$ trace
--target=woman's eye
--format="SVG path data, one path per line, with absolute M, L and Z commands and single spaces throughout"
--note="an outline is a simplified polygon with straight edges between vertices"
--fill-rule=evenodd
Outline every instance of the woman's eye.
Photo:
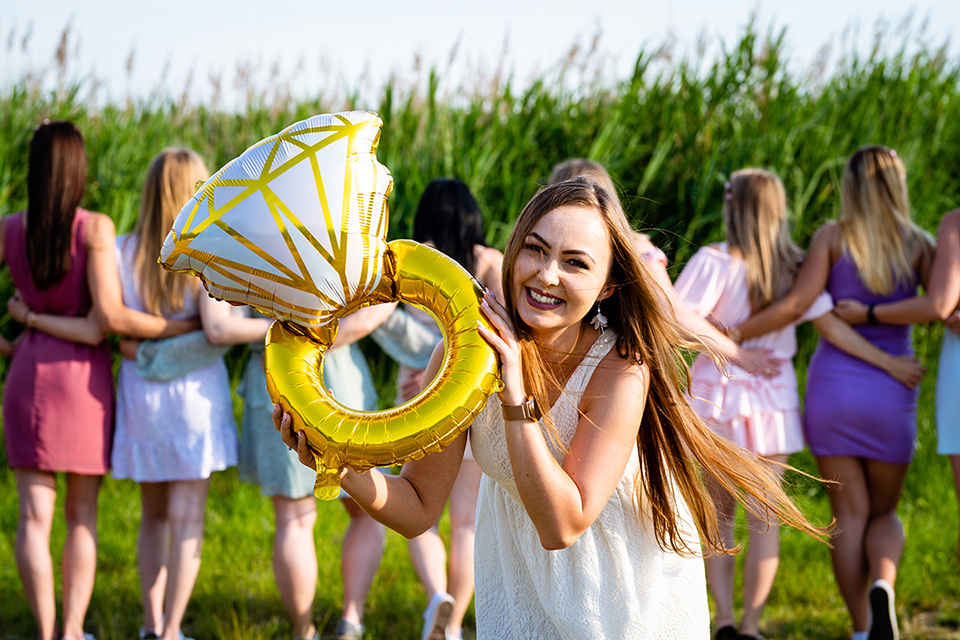
M 529 243 L 524 245 L 525 249 L 538 254 L 543 254 L 544 250 L 542 246 L 535 244 Z
M 567 262 L 571 265 L 579 269 L 586 269 L 588 264 L 578 259 L 571 259 Z

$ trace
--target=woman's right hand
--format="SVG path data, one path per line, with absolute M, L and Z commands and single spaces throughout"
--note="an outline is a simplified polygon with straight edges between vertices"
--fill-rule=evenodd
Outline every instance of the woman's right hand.
M 836 315 L 851 325 L 863 324 L 867 322 L 867 313 L 868 307 L 858 300 L 850 299 L 842 299 L 837 302 L 833 310 Z
M 25 320 L 30 311 L 31 311 L 23 299 L 18 290 L 16 290 L 7 303 L 7 307 L 9 315 L 20 324 L 25 324 Z
M 920 383 L 927 370 L 922 364 L 920 360 L 908 354 L 907 355 L 893 356 L 890 358 L 889 363 L 885 369 L 890 375 L 910 389 L 916 388 Z
M 119 349 L 122 356 L 127 360 L 136 361 L 137 357 L 137 351 L 142 341 L 129 338 L 122 338 L 119 342 Z

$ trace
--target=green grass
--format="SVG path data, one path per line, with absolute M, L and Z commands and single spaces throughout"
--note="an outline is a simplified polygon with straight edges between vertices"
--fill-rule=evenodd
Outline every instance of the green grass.
M 271 561 L 273 518 L 270 502 L 253 486 L 238 481 L 235 470 L 214 474 L 208 507 L 203 566 L 185 620 L 185 630 L 200 640 L 285 638 L 292 633 L 273 580 Z M 900 511 L 907 532 L 907 544 L 897 584 L 898 611 L 905 638 L 956 638 L 960 613 L 960 576 L 956 556 L 958 512 L 947 459 L 936 455 L 932 407 L 935 370 L 924 381 L 920 400 L 919 447 L 904 488 Z M 850 636 L 848 617 L 833 578 L 827 547 L 791 529 L 782 531 L 781 567 L 761 627 L 766 637 L 787 640 L 839 640 Z M 86 625 L 101 640 L 132 638 L 142 621 L 135 555 L 140 496 L 135 483 L 107 478 L 101 493 L 99 566 L 96 586 Z M 366 623 L 372 638 L 417 638 L 425 597 L 407 555 L 405 539 L 388 531 L 385 555 L 366 606 Z M 34 637 L 35 627 L 20 585 L 13 560 L 17 505 L 14 475 L 4 463 L 0 474 L 0 580 L 0 639 Z M 320 502 L 315 537 L 320 571 L 314 617 L 319 627 L 331 630 L 339 617 L 342 600 L 339 553 L 347 518 L 339 503 Z M 821 523 L 829 521 L 829 506 L 822 486 L 797 476 L 791 478 L 791 492 L 805 511 Z M 51 545 L 58 564 L 64 536 L 63 518 L 58 512 Z M 812 458 L 805 452 L 791 459 L 796 466 L 807 471 L 816 471 Z M 444 537 L 449 532 L 446 517 L 440 527 Z M 466 626 L 474 624 L 470 610 Z M 59 485 L 61 506 L 63 484 Z
M 133 227 L 147 163 L 164 146 L 183 145 L 199 151 L 214 170 L 260 139 L 312 114 L 358 108 L 379 112 L 385 123 L 378 157 L 392 172 L 397 186 L 391 198 L 391 238 L 408 235 L 418 197 L 429 180 L 442 175 L 462 178 L 476 194 L 488 220 L 488 242 L 502 248 L 519 211 L 558 160 L 581 155 L 605 163 L 618 183 L 629 216 L 665 249 L 676 269 L 701 245 L 721 238 L 722 186 L 731 170 L 750 165 L 767 166 L 781 175 L 787 188 L 797 242 L 806 246 L 814 229 L 837 213 L 839 179 L 845 159 L 861 144 L 882 143 L 896 148 L 905 162 L 917 221 L 933 232 L 943 213 L 960 205 L 960 108 L 958 60 L 947 58 L 945 45 L 926 42 L 916 32 L 879 29 L 876 50 L 864 56 L 845 52 L 834 69 L 797 73 L 785 56 L 787 38 L 784 32 L 761 34 L 752 26 L 712 64 L 698 58 L 670 63 L 660 51 L 642 51 L 631 77 L 611 83 L 591 74 L 593 54 L 580 52 L 526 87 L 507 77 L 484 85 L 451 87 L 432 69 L 421 86 L 386 84 L 374 99 L 362 100 L 354 93 L 266 101 L 261 91 L 236 112 L 190 103 L 159 93 L 147 99 L 94 105 L 90 82 L 61 67 L 59 88 L 47 92 L 29 75 L 0 88 L 0 216 L 15 212 L 26 204 L 26 147 L 35 124 L 44 118 L 72 118 L 86 135 L 90 164 L 85 207 L 112 215 L 121 233 Z M 197 638 L 284 638 L 291 632 L 273 581 L 271 566 L 272 511 L 269 502 L 229 471 L 213 477 L 203 564 L 186 619 L 186 630 Z M 916 336 L 918 351 L 930 370 L 921 394 L 919 449 L 906 483 L 900 511 L 907 530 L 907 547 L 898 584 L 898 604 L 905 638 L 956 638 L 960 609 L 960 573 L 956 560 L 957 505 L 947 461 L 936 455 L 932 405 L 939 329 L 920 329 Z M 849 637 L 847 616 L 834 583 L 827 547 L 790 530 L 783 532 L 782 564 L 761 629 L 771 639 L 837 640 Z M 140 498 L 134 483 L 107 479 L 101 495 L 99 573 L 86 627 L 102 640 L 132 639 L 141 622 L 135 550 Z M 376 638 L 417 638 L 424 597 L 399 536 L 389 532 L 384 560 L 367 605 L 367 627 Z M 33 638 L 35 630 L 12 559 L 17 513 L 13 473 L 0 458 L 0 638 Z M 331 630 L 340 614 L 339 549 L 347 519 L 339 503 L 321 503 L 316 535 L 321 577 L 314 608 L 317 624 Z M 824 523 L 830 512 L 822 488 L 799 479 L 792 491 L 805 510 Z M 393 365 L 373 344 L 365 344 L 383 398 L 392 398 Z M 801 389 L 815 334 L 803 326 L 798 361 Z M 52 545 L 57 563 L 64 535 L 62 518 L 57 518 Z M 0 271 L 0 301 L 12 292 L 8 271 Z M 12 337 L 20 328 L 3 315 L 0 332 Z M 801 469 L 816 471 L 808 454 L 793 458 Z M 231 371 L 238 372 L 243 354 L 230 355 Z

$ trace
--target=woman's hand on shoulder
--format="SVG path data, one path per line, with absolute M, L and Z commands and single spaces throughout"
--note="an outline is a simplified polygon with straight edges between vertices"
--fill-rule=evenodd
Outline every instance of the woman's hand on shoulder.
M 108 216 L 101 213 L 91 212 L 86 221 L 84 242 L 88 251 L 95 250 L 108 250 L 113 252 L 116 235 L 115 225 L 112 219 Z

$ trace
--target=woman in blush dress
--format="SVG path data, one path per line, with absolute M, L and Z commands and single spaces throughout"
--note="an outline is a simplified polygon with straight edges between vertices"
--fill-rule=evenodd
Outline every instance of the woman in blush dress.
M 504 389 L 487 403 L 469 429 L 472 450 L 482 471 L 475 546 L 477 638 L 616 638 L 703 639 L 709 636 L 708 610 L 698 535 L 710 550 L 724 551 L 716 530 L 716 515 L 699 473 L 713 475 L 757 500 L 771 516 L 815 534 L 769 472 L 745 452 L 709 431 L 684 400 L 679 381 L 685 370 L 678 348 L 686 343 L 634 247 L 631 230 L 618 201 L 604 189 L 581 178 L 544 187 L 521 212 L 505 249 L 503 278 L 504 302 L 487 292 L 480 307 L 494 327 L 478 329 L 499 354 Z M 464 433 L 443 450 L 406 464 L 399 476 L 345 471 L 341 485 L 368 514 L 408 536 L 419 535 L 438 520 L 460 469 L 467 437 Z M 278 409 L 273 416 L 285 444 L 297 447 L 301 462 L 310 466 L 314 459 L 303 432 L 293 433 L 290 418 Z M 423 377 L 428 381 L 438 371 L 443 354 L 437 349 Z
M 3 392 L 3 423 L 7 458 L 16 479 L 19 508 L 16 542 L 16 565 L 41 639 L 84 639 L 83 624 L 93 589 L 96 569 L 98 491 L 109 464 L 114 408 L 111 352 L 103 337 L 106 330 L 147 337 L 174 335 L 197 327 L 196 318 L 171 321 L 134 312 L 122 305 L 113 251 L 114 227 L 109 217 L 80 208 L 86 181 L 87 159 L 82 135 L 71 122 L 59 121 L 38 125 L 30 143 L 27 210 L 0 220 L 0 260 L 8 264 L 19 295 L 11 309 L 14 318 L 26 324 L 26 332 L 10 350 L 12 359 Z M 63 622 L 57 629 L 50 533 L 56 507 L 55 473 L 66 472 L 66 536 L 62 560 Z M 76 329 L 69 338 L 56 337 L 53 333 L 66 326 Z
M 853 639 L 887 640 L 899 638 L 893 590 L 905 542 L 904 530 L 896 512 L 906 474 L 915 449 L 917 385 L 907 383 L 821 340 L 809 364 L 804 423 L 805 437 L 825 479 L 837 525 L 831 550 L 835 577 L 853 622 Z M 842 177 L 840 220 L 819 228 L 793 288 L 785 297 L 735 328 L 745 338 L 765 333 L 797 318 L 825 287 L 834 299 L 853 298 L 871 306 L 915 296 L 918 284 L 928 285 L 934 245 L 929 235 L 912 221 L 904 166 L 894 149 L 873 145 L 861 148 L 848 159 Z M 871 343 L 895 356 L 912 355 L 910 326 L 877 323 L 856 328 Z

